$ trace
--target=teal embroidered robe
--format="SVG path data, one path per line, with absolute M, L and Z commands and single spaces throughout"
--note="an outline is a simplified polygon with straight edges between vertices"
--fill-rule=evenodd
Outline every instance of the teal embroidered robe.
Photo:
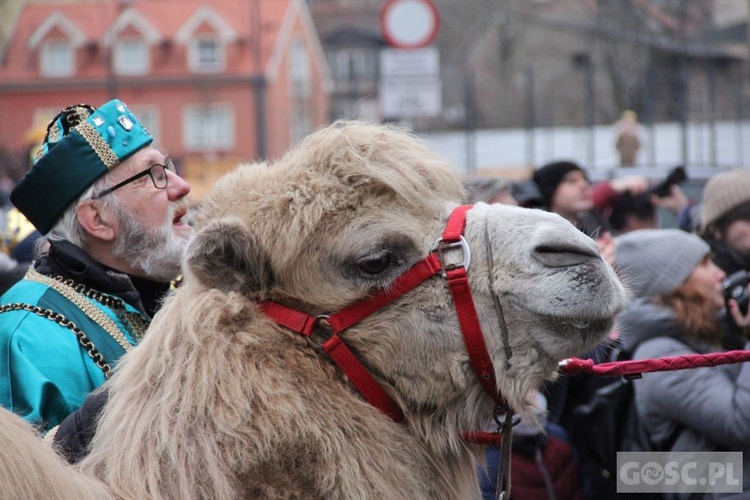
M 88 394 L 105 382 L 105 374 L 82 345 L 74 332 L 52 320 L 28 311 L 0 312 L 0 405 L 17 414 L 44 431 L 56 426 L 69 414 L 79 408 Z M 16 303 L 21 303 L 51 310 L 70 320 L 84 332 L 112 368 L 125 351 L 100 325 L 88 318 L 78 306 L 45 284 L 23 279 L 0 297 L 0 306 Z M 136 341 L 111 308 L 106 307 L 94 300 L 79 294 L 82 298 L 107 315 L 116 325 L 130 345 L 135 345 Z M 125 303 L 126 311 L 138 313 L 131 305 Z

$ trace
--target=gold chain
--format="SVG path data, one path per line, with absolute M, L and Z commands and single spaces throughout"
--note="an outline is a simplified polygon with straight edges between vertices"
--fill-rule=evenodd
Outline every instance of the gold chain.
M 121 298 L 110 296 L 92 289 L 88 288 L 84 285 L 76 282 L 71 279 L 63 280 L 62 277 L 55 277 L 56 280 L 68 286 L 78 293 L 85 295 L 90 298 L 113 310 L 116 315 L 123 323 L 136 341 L 139 342 L 142 338 L 149 325 L 150 320 L 141 313 L 128 311 Z
M 26 274 L 25 278 L 31 281 L 35 281 L 46 285 L 55 290 L 81 309 L 85 315 L 100 326 L 127 352 L 132 349 L 132 345 L 130 344 L 114 321 L 102 311 L 86 299 L 73 288 L 60 280 L 48 277 L 37 272 L 30 267 Z
M 0 313 L 11 311 L 28 311 L 53 321 L 61 326 L 70 330 L 75 334 L 78 339 L 79 343 L 87 352 L 94 362 L 103 372 L 106 379 L 110 378 L 111 372 L 111 368 L 86 334 L 71 321 L 60 314 L 50 310 L 27 304 L 19 303 L 14 303 L 6 305 L 0 306 Z

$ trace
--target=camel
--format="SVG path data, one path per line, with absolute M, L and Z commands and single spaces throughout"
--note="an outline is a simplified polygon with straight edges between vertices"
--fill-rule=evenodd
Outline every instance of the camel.
M 317 130 L 277 161 L 242 165 L 219 180 L 196 214 L 196 230 L 183 263 L 184 283 L 164 304 L 139 347 L 123 358 L 109 383 L 110 399 L 101 416 L 89 456 L 78 467 L 64 465 L 33 439 L 30 429 L 0 434 L 0 479 L 4 496 L 51 498 L 67 496 L 125 498 L 187 499 L 191 498 L 462 499 L 480 497 L 475 471 L 482 448 L 464 440 L 464 432 L 487 428 L 500 401 L 524 417 L 527 393 L 556 375 L 559 362 L 602 341 L 625 302 L 625 292 L 612 268 L 602 260 L 595 243 L 557 215 L 537 210 L 480 203 L 463 208 L 464 190 L 455 168 L 406 129 L 344 120 Z M 475 314 L 464 317 L 456 311 L 447 279 L 463 273 Z M 367 392 L 327 349 L 334 341 L 365 376 Z M 464 321 L 481 328 L 478 341 L 484 350 L 477 363 L 461 332 Z M 400 277 L 426 262 L 435 269 L 407 287 Z M 435 244 L 448 230 L 445 225 L 460 227 L 456 244 Z M 338 329 L 354 305 L 372 309 Z M 277 309 L 306 321 L 297 330 L 273 311 Z M 20 419 L 2 412 L 0 428 L 20 427 Z M 22 482 L 23 470 L 34 480 Z

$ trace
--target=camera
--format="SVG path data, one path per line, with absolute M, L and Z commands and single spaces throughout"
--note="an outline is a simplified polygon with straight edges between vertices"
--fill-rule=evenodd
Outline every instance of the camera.
M 750 274 L 746 271 L 742 270 L 734 273 L 725 279 L 722 283 L 723 293 L 725 301 L 732 299 L 736 300 L 742 315 L 746 315 L 750 304 L 750 294 L 748 290 L 748 286 L 750 283 Z
M 677 166 L 669 173 L 665 179 L 654 186 L 650 189 L 650 193 L 655 195 L 660 198 L 663 198 L 670 195 L 672 190 L 672 186 L 680 184 L 686 181 L 688 177 L 685 168 L 682 166 Z

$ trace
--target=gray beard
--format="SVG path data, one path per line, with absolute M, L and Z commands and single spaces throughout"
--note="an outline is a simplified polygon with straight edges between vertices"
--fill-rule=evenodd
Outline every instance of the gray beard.
M 118 206 L 116 209 L 120 227 L 120 236 L 113 250 L 115 256 L 124 260 L 133 268 L 142 271 L 144 277 L 155 281 L 164 282 L 172 281 L 180 275 L 181 269 L 181 263 L 187 244 L 187 237 L 182 238 L 176 234 L 172 225 L 172 220 L 177 206 L 172 207 L 164 224 L 157 228 L 146 228 L 141 225 Z

